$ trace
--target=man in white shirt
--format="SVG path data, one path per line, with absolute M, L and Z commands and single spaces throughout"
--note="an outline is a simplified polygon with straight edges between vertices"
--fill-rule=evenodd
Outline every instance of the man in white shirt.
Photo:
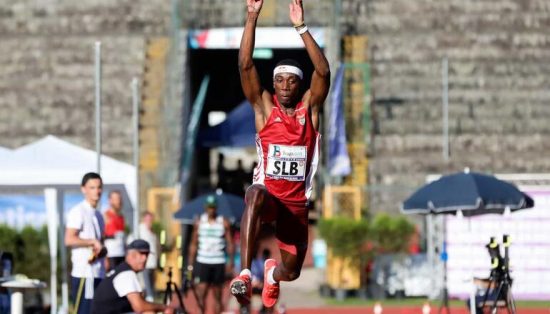
M 74 303 L 75 309 L 72 313 L 82 314 L 86 314 L 90 313 L 91 303 L 95 289 L 105 274 L 104 263 L 104 257 L 107 252 L 102 243 L 104 231 L 104 222 L 101 213 L 96 209 L 100 200 L 102 191 L 102 180 L 99 174 L 91 172 L 83 176 L 81 184 L 81 191 L 84 196 L 84 201 L 71 208 L 66 219 L 65 245 L 71 248 L 71 260 L 72 264 L 71 281 L 71 298 Z
M 148 302 L 142 297 L 142 289 L 137 276 L 137 273 L 144 270 L 148 254 L 150 253 L 150 248 L 148 243 L 144 240 L 139 239 L 131 242 L 127 247 L 126 260 L 108 274 L 106 279 L 102 281 L 97 290 L 93 300 L 92 309 L 92 314 L 113 314 L 135 312 L 135 313 L 164 311 L 163 313 L 170 314 L 174 313 L 174 308 L 166 305 Z
M 150 301 L 154 299 L 155 270 L 156 270 L 160 247 L 159 241 L 157 235 L 153 232 L 152 226 L 154 221 L 154 217 L 152 213 L 147 211 L 142 214 L 142 221 L 139 226 L 139 238 L 147 241 L 150 246 L 150 252 L 146 264 L 145 268 L 143 271 L 143 277 L 147 300 Z

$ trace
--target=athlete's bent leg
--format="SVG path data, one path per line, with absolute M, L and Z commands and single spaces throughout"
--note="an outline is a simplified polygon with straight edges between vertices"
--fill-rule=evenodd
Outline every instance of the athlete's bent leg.
M 287 251 L 282 249 L 280 250 L 282 263 L 278 265 L 275 269 L 273 273 L 273 279 L 278 282 L 281 281 L 292 281 L 297 279 L 300 275 L 302 267 L 305 257 L 307 248 L 299 248 L 296 255 L 292 254 Z
M 256 184 L 249 187 L 246 192 L 245 197 L 246 204 L 243 216 L 241 222 L 241 269 L 250 269 L 253 256 L 254 248 L 261 224 L 261 216 L 266 198 L 269 196 L 265 186 Z
M 257 237 L 260 229 L 262 213 L 264 207 L 264 203 L 269 194 L 263 185 L 252 185 L 247 190 L 245 197 L 246 205 L 241 222 L 241 272 L 230 284 L 230 291 L 241 305 L 245 305 L 249 304 L 252 293 L 251 282 L 251 274 L 250 269 Z
M 264 265 L 264 287 L 262 291 L 262 301 L 265 307 L 270 308 L 276 304 L 279 297 L 279 281 L 291 281 L 295 280 L 299 277 L 306 254 L 308 241 L 307 208 L 302 205 L 295 205 L 286 203 L 281 205 L 278 210 L 276 235 L 281 257 L 281 263 L 279 264 L 273 259 L 267 260 Z

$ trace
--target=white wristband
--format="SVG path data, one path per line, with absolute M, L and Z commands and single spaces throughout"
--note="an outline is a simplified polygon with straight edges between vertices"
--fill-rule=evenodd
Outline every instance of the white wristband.
M 301 35 L 308 31 L 308 29 L 307 25 L 305 25 L 301 28 L 296 30 L 297 31 L 299 35 Z

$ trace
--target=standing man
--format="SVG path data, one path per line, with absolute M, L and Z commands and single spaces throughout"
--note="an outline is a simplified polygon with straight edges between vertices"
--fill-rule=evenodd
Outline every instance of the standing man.
M 150 249 L 149 244 L 143 240 L 139 239 L 133 241 L 128 245 L 125 259 L 122 263 L 109 273 L 107 278 L 102 281 L 98 287 L 93 300 L 92 309 L 92 314 L 114 314 L 134 312 L 139 313 L 148 311 L 155 312 L 163 311 L 163 313 L 170 314 L 174 312 L 173 308 L 160 304 L 152 303 L 145 300 L 141 294 L 142 290 L 136 274 L 144 269 Z
M 203 214 L 195 221 L 190 246 L 188 271 L 192 271 L 196 285 L 196 296 L 200 308 L 205 309 L 205 302 L 208 290 L 212 288 L 216 302 L 215 307 L 215 313 L 221 313 L 222 309 L 222 286 L 225 280 L 225 272 L 231 273 L 233 269 L 234 248 L 229 221 L 221 216 L 217 215 L 217 204 L 215 196 L 210 195 L 206 198 L 205 209 L 206 213 Z
M 150 245 L 150 249 L 145 268 L 142 273 L 143 275 L 143 279 L 146 292 L 146 299 L 151 302 L 154 298 L 155 271 L 157 267 L 158 260 L 160 249 L 160 244 L 157 236 L 153 230 L 154 215 L 151 212 L 147 211 L 142 214 L 142 221 L 139 226 L 139 238 L 144 240 Z
M 97 209 L 96 209 L 100 200 L 102 191 L 102 180 L 99 174 L 91 172 L 84 175 L 81 184 L 81 191 L 85 199 L 80 203 L 70 209 L 67 218 L 65 236 L 65 245 L 71 248 L 71 260 L 72 264 L 71 281 L 71 298 L 74 303 L 75 309 L 73 313 L 84 314 L 90 313 L 91 303 L 94 293 L 94 289 L 99 283 L 104 276 L 105 272 L 104 263 L 104 257 L 107 252 L 103 245 L 104 225 L 103 217 Z
M 109 270 L 114 268 L 124 261 L 125 252 L 124 248 L 125 242 L 124 238 L 125 236 L 125 220 L 122 214 L 122 196 L 120 191 L 114 190 L 109 193 L 109 201 L 110 207 L 104 212 L 105 226 L 105 246 L 108 252 L 107 254 Z
M 256 23 L 264 0 L 247 0 L 247 16 L 239 53 L 239 65 L 242 88 L 246 97 L 253 107 L 255 113 L 256 143 L 259 163 L 254 172 L 253 185 L 248 188 L 245 196 L 246 206 L 241 225 L 241 273 L 231 283 L 231 292 L 241 304 L 249 304 L 251 295 L 251 279 L 250 268 L 259 227 L 261 222 L 276 221 L 276 236 L 281 255 L 282 263 L 278 264 L 274 259 L 267 259 L 264 265 L 264 287 L 262 293 L 263 304 L 268 308 L 274 307 L 279 297 L 279 281 L 293 281 L 299 277 L 308 244 L 308 210 L 306 205 L 312 190 L 312 181 L 318 162 L 320 134 L 318 133 L 319 119 L 319 112 L 329 91 L 330 79 L 329 64 L 316 42 L 309 32 L 304 20 L 302 0 L 291 0 L 289 17 L 297 33 L 301 38 L 314 68 L 310 88 L 301 95 L 301 88 L 307 89 L 303 85 L 303 73 L 298 63 L 293 60 L 283 60 L 276 65 L 273 72 L 273 85 L 275 96 L 260 86 L 260 80 L 252 58 L 252 53 L 254 48 Z

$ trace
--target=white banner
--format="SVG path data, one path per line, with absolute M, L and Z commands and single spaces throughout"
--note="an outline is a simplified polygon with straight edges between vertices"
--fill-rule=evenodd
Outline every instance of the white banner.
M 495 237 L 500 245 L 502 255 L 504 258 L 504 248 L 502 244 L 502 236 L 506 234 L 511 236 L 511 246 L 509 247 L 511 276 L 513 280 L 512 292 L 515 299 L 546 300 L 550 299 L 550 255 L 550 195 L 550 189 L 540 188 L 521 189 L 535 200 L 535 208 L 517 211 L 506 215 L 486 215 L 467 218 L 461 218 L 449 215 L 445 216 L 447 227 L 448 276 L 448 289 L 451 296 L 466 298 L 471 290 L 471 281 L 472 275 L 481 278 L 488 278 L 490 273 L 490 257 L 486 246 L 491 237 Z
M 189 32 L 189 47 L 193 49 L 239 49 L 244 27 L 234 27 L 232 28 L 217 28 L 202 30 L 193 30 Z M 274 49 L 281 48 L 285 49 L 290 48 L 304 48 L 303 42 L 299 34 L 295 31 L 293 27 L 260 27 L 256 29 L 255 44 L 255 48 L 272 48 Z M 315 28 L 309 28 L 309 31 L 321 48 L 325 47 L 325 30 L 322 28 Z

